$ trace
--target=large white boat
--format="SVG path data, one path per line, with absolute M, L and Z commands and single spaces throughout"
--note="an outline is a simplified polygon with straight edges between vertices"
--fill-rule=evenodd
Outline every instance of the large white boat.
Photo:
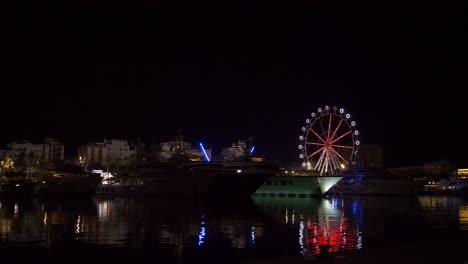
M 183 142 L 181 134 L 174 143 L 175 147 L 170 158 L 166 158 L 158 162 L 148 163 L 131 169 L 126 176 L 121 176 L 110 181 L 103 182 L 96 187 L 96 194 L 152 196 L 222 197 L 227 198 L 248 198 L 269 178 L 279 173 L 279 165 L 268 161 L 263 158 L 252 156 L 253 150 L 248 151 L 246 145 L 238 146 L 239 152 L 235 157 L 215 161 L 211 161 L 205 150 L 201 145 L 205 160 L 194 154 L 194 151 L 185 149 L 190 145 Z
M 382 169 L 374 168 L 352 168 L 350 169 L 342 170 L 340 173 L 343 178 L 328 190 L 327 194 L 334 195 L 345 195 L 349 194 L 358 195 L 415 195 L 423 191 L 424 186 L 423 182 L 407 177 L 403 177 L 391 174 Z
M 96 190 L 97 194 L 129 195 L 148 196 L 185 196 L 216 197 L 245 198 L 250 197 L 261 184 L 271 176 L 276 174 L 279 169 L 278 165 L 270 162 L 249 158 L 242 160 L 218 162 L 188 162 L 183 164 L 168 162 L 161 163 L 146 167 L 137 168 L 131 171 L 128 176 L 113 179 L 113 181 L 98 185 Z

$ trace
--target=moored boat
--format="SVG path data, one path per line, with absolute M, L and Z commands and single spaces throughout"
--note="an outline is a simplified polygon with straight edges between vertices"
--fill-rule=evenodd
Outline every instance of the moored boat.
M 101 181 L 101 174 L 86 172 L 81 167 L 70 164 L 61 164 L 45 168 L 41 172 L 39 177 L 39 182 L 34 189 L 33 195 L 42 196 L 70 196 L 91 195 L 95 193 L 96 187 Z
M 221 197 L 238 198 L 243 198 L 250 197 L 265 180 L 276 174 L 279 168 L 277 164 L 248 158 L 243 160 L 219 162 L 189 162 L 182 164 L 167 162 L 149 166 L 137 168 L 129 172 L 128 176 L 101 183 L 97 186 L 96 193 L 101 194 L 124 195 L 155 196 Z
M 446 179 L 442 179 L 438 181 L 432 181 L 424 186 L 424 194 L 432 194 L 455 195 L 468 195 L 468 182 L 466 179 L 451 177 Z
M 321 176 L 317 173 L 313 171 L 303 170 L 292 172 L 293 173 L 284 172 L 279 175 L 271 177 L 262 184 L 256 191 L 254 195 L 257 196 L 302 197 L 319 197 L 323 195 L 337 182 L 343 177 L 339 176 Z
M 3 171 L 0 175 L 0 195 L 9 196 L 27 196 L 32 194 L 38 182 L 31 178 L 27 177 L 26 173 L 22 172 L 7 171 Z
M 326 194 L 335 195 L 415 195 L 419 194 L 423 189 L 424 184 L 420 181 L 411 178 L 391 174 L 382 169 L 374 168 L 350 168 L 340 172 L 343 178 L 332 187 L 330 189 Z

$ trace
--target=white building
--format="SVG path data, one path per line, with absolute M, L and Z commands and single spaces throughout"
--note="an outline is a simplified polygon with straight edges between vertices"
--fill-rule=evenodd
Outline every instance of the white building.
M 64 159 L 64 144 L 54 139 L 46 138 L 43 143 L 39 144 L 33 144 L 27 141 L 13 142 L 8 144 L 9 152 L 13 160 L 17 160 L 24 156 L 24 158 L 33 158 L 38 160 L 49 161 L 56 161 Z
M 108 140 L 104 139 L 104 141 L 102 142 L 91 143 L 84 145 L 79 148 L 79 152 L 80 162 L 82 162 L 82 165 L 92 165 L 105 166 L 122 165 L 124 166 L 130 163 L 131 159 L 135 157 L 135 149 L 129 144 L 127 140 L 114 139 Z
M 33 155 L 36 157 L 41 158 L 43 157 L 43 145 L 41 144 L 33 144 L 29 142 L 25 141 L 21 141 L 19 142 L 15 142 L 9 143 L 7 147 L 10 151 L 11 156 L 13 160 L 15 160 L 19 159 L 23 154 L 25 158 L 26 158 Z

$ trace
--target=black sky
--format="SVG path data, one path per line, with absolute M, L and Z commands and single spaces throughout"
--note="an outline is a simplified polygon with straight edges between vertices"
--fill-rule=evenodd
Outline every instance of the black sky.
M 0 80 L 3 116 L 0 142 L 16 139 L 38 140 L 46 136 L 56 137 L 73 146 L 80 142 L 101 137 L 153 138 L 158 141 L 172 139 L 180 127 L 187 139 L 195 143 L 201 141 L 219 151 L 223 147 L 238 138 L 253 136 L 259 153 L 273 159 L 292 160 L 297 158 L 300 129 L 311 112 L 326 105 L 341 106 L 351 111 L 360 129 L 362 143 L 383 143 L 387 165 L 404 165 L 435 161 L 445 156 L 461 166 L 468 166 L 466 116 L 463 92 L 466 87 L 466 20 L 462 4 L 407 1 L 334 2 L 326 1 L 218 1 L 210 2 L 148 1 L 123 2 L 81 1 L 19 1 L 4 3 L 5 17 L 2 28 Z

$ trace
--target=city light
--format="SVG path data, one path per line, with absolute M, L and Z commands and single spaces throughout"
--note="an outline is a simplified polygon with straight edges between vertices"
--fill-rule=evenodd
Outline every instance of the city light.
M 250 154 L 252 154 L 255 148 L 255 146 L 253 146 L 250 151 Z

